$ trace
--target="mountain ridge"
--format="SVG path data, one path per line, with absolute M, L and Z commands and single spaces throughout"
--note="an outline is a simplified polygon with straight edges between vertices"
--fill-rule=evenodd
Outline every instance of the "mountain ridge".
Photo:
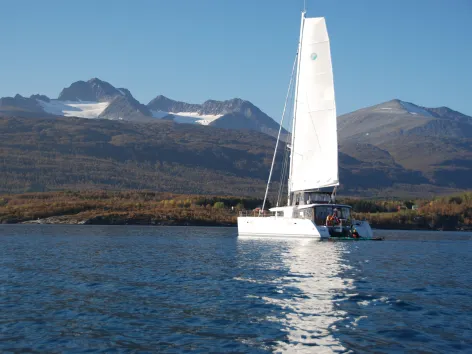
M 340 174 L 351 186 L 345 186 L 347 193 L 399 193 L 398 186 L 413 193 L 418 186 L 427 191 L 459 190 L 472 188 L 470 178 L 472 174 L 472 118 L 447 107 L 428 108 L 398 99 L 388 101 L 354 111 L 337 117 L 340 170 Z M 181 153 L 181 144 L 193 141 L 195 133 L 200 136 L 200 141 L 206 139 L 212 140 L 212 134 L 217 134 L 220 144 L 227 144 L 229 139 L 244 139 L 248 150 L 258 147 L 261 139 L 249 134 L 253 131 L 274 137 L 278 131 L 278 124 L 249 101 L 238 98 L 223 101 L 209 100 L 199 104 L 176 101 L 161 95 L 157 96 L 146 105 L 142 104 L 125 88 L 113 88 L 97 78 L 78 84 L 79 90 L 85 83 L 87 88 L 81 98 L 93 98 L 102 101 L 62 101 L 38 94 L 25 97 L 20 95 L 0 99 L 0 112 L 11 124 L 13 117 L 28 117 L 23 123 L 27 132 L 33 122 L 27 119 L 70 119 L 75 124 L 84 127 L 90 125 L 86 121 L 72 117 L 93 118 L 143 124 L 156 127 L 148 129 L 162 129 L 172 123 L 195 123 L 191 124 L 175 124 L 189 130 L 171 145 L 177 160 L 169 162 L 179 165 L 194 153 L 188 149 Z M 62 97 L 77 98 L 79 91 L 66 91 Z M 237 162 L 246 168 L 245 173 L 252 167 L 246 162 Z M 239 161 L 238 154 L 223 152 Z M 18 135 L 16 141 L 22 142 L 27 135 Z M 136 146 L 140 146 L 139 137 L 133 136 Z M 136 159 L 141 158 L 139 152 L 132 152 Z M 265 174 L 261 169 L 257 178 Z M 93 147 L 98 149 L 102 141 Z M 155 149 L 161 149 L 162 145 L 156 145 Z M 198 183 L 189 179 L 186 183 Z M 222 131 L 232 132 L 225 135 Z M 54 149 L 52 154 L 59 153 Z M 124 138 L 111 137 L 119 140 Z
M 201 116 L 204 120 L 212 116 L 214 118 L 209 122 L 204 124 L 230 129 L 247 129 L 259 131 L 275 137 L 279 129 L 279 124 L 249 101 L 237 98 L 222 101 L 214 100 L 207 100 L 201 104 L 188 103 L 180 101 L 176 101 L 162 95 L 158 95 L 153 99 L 147 105 L 151 110 L 171 114 L 191 114 L 194 116 Z M 284 128 L 281 133 L 286 136 L 288 133 Z
M 358 144 L 369 145 L 388 152 L 395 163 L 406 169 L 419 172 L 432 183 L 444 186 L 448 185 L 457 188 L 472 188 L 470 177 L 472 173 L 472 164 L 465 163 L 472 160 L 472 122 L 472 118 L 451 109 L 422 107 L 411 103 L 396 99 L 358 110 L 338 117 L 338 130 L 340 146 L 340 151 L 348 153 L 353 157 L 368 156 L 367 147 Z
M 7 193 L 48 190 L 77 189 L 145 189 L 181 193 L 254 196 L 263 195 L 272 158 L 275 141 L 272 137 L 256 131 L 231 130 L 187 124 L 173 124 L 164 120 L 152 124 L 140 122 L 70 118 L 42 118 L 0 117 L 0 172 L 3 178 L 0 182 L 0 192 Z M 338 193 L 345 195 L 374 196 L 397 196 L 406 192 L 419 196 L 429 193 L 444 193 L 459 190 L 444 183 L 434 184 L 419 171 L 407 169 L 394 161 L 388 152 L 372 146 L 358 148 L 363 153 L 369 150 L 380 158 L 370 160 L 369 156 L 340 151 L 339 156 L 341 186 Z M 284 148 L 281 142 L 274 172 L 271 193 L 277 190 Z
M 0 111 L 32 113 L 45 113 L 57 116 L 77 117 L 81 118 L 123 120 L 150 122 L 156 119 L 172 120 L 177 123 L 188 123 L 206 125 L 212 124 L 225 115 L 224 124 L 215 124 L 225 126 L 229 129 L 247 129 L 259 131 L 269 135 L 276 136 L 280 125 L 250 102 L 239 98 L 235 98 L 223 101 L 208 100 L 201 104 L 190 104 L 185 102 L 175 101 L 161 95 L 157 96 L 146 105 L 136 100 L 127 88 L 117 88 L 105 81 L 93 77 L 87 81 L 77 80 L 61 91 L 57 99 L 51 99 L 45 95 L 35 94 L 28 98 L 19 95 L 0 99 Z

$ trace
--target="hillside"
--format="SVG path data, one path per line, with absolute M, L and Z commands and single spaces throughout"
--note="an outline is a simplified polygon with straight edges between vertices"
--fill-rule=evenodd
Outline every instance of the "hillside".
M 472 118 L 445 107 L 437 108 L 425 108 L 406 102 L 398 100 L 393 100 L 379 105 L 366 108 L 338 117 L 338 132 L 341 151 L 348 153 L 353 157 L 363 161 L 400 167 L 412 171 L 416 171 L 431 183 L 437 186 L 464 189 L 472 188 Z
M 274 140 L 265 134 L 248 131 L 244 132 L 160 121 L 149 124 L 107 120 L 93 120 L 74 118 L 57 118 L 53 119 L 5 117 L 0 119 L 0 172 L 2 176 L 0 183 L 0 192 L 42 191 L 69 188 L 73 189 L 96 188 L 125 189 L 147 189 L 180 193 L 231 195 L 261 195 L 272 157 Z
M 263 195 L 275 143 L 273 137 L 278 133 L 278 124 L 250 102 L 239 98 L 223 101 L 208 100 L 199 105 L 176 101 L 160 95 L 145 105 L 136 100 L 128 89 L 115 87 L 104 81 L 95 78 L 88 81 L 79 81 L 62 90 L 57 100 L 41 95 L 7 97 L 0 99 L 1 166 L 0 192 L 14 192 L 37 191 L 73 188 L 146 189 L 179 193 L 226 194 L 248 196 Z M 430 196 L 434 194 L 445 194 L 472 188 L 472 118 L 446 107 L 429 108 L 396 99 L 338 117 L 340 193 L 347 195 L 394 197 L 399 196 Z M 273 181 L 279 181 L 280 162 L 276 167 Z M 282 139 L 289 135 L 284 129 Z
M 275 139 L 256 131 L 224 129 L 208 126 L 181 124 L 160 120 L 150 123 L 57 117 L 49 118 L 36 117 L 32 118 L 5 116 L 0 116 L 0 174 L 0 193 L 11 193 L 68 189 L 131 189 L 190 194 L 232 195 L 256 197 L 263 196 L 274 147 Z M 420 172 L 407 169 L 397 162 L 388 151 L 366 142 L 339 154 L 341 188 L 338 192 L 343 195 L 382 196 L 418 196 L 442 193 L 451 193 L 458 190 L 447 183 L 434 183 Z M 282 153 L 279 154 L 272 181 L 279 181 Z M 278 190 L 275 182 L 271 191 L 272 195 Z M 281 153 L 284 148 L 281 143 Z

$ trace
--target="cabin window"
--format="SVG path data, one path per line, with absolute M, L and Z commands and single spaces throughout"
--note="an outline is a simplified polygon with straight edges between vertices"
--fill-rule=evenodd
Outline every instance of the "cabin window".
M 326 206 L 318 206 L 316 207 L 315 216 L 315 223 L 318 225 L 324 225 L 326 221 L 327 216 L 332 213 L 332 207 Z
M 331 205 L 327 206 L 316 206 L 315 210 L 315 223 L 318 225 L 324 225 L 326 224 L 326 220 L 328 215 L 332 215 L 334 207 Z M 351 208 L 338 206 L 334 208 L 338 209 L 337 210 L 337 216 L 339 219 L 346 220 L 349 224 L 351 221 Z
M 342 208 L 338 208 L 338 217 L 341 219 L 347 220 L 349 223 L 351 220 L 351 209 L 346 207 L 340 207 Z

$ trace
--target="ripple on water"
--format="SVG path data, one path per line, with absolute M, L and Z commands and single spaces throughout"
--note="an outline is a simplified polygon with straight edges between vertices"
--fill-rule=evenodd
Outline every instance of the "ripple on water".
M 212 228 L 187 228 L 0 226 L 1 249 L 0 268 L 0 351 L 79 352 L 93 351 L 154 352 L 307 352 L 465 352 L 472 351 L 471 304 L 470 300 L 472 259 L 469 239 L 425 240 L 424 234 L 391 234 L 392 241 L 366 243 L 333 243 L 298 240 L 237 239 L 234 229 Z

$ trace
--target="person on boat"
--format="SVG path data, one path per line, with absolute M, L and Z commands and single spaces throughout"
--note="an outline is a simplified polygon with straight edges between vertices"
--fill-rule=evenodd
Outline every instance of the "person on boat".
M 333 226 L 339 224 L 339 218 L 337 216 L 337 209 L 334 209 L 333 212 L 333 214 L 328 215 L 326 221 L 326 225 L 329 226 Z
M 360 236 L 356 229 L 353 227 L 351 234 L 353 238 L 360 238 Z

